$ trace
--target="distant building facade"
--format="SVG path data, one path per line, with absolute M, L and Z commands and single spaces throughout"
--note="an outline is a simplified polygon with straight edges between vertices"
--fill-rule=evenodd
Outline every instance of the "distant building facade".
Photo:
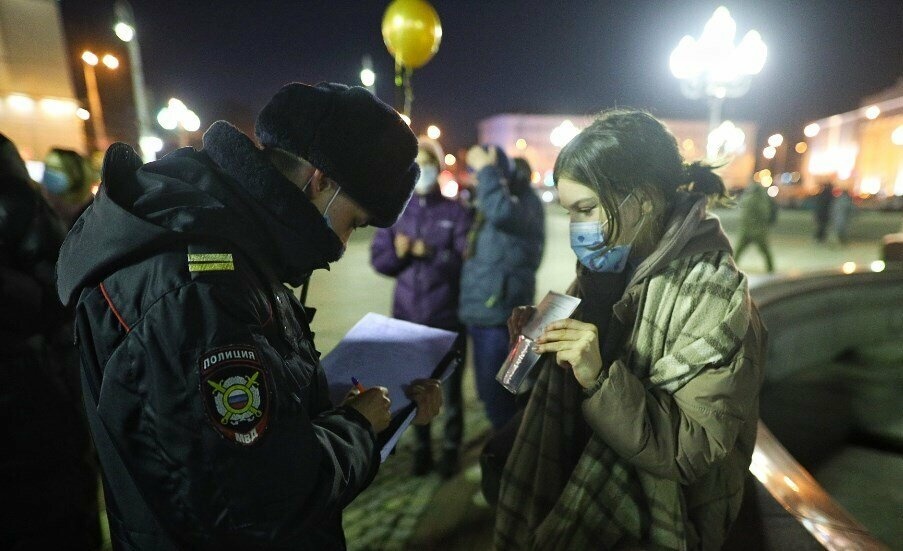
M 903 77 L 895 85 L 877 94 L 864 98 L 859 108 L 815 121 L 806 127 L 807 147 L 802 169 L 803 182 L 809 192 L 813 192 L 824 182 L 829 180 L 861 197 L 875 196 L 880 197 L 903 196 Z
M 87 154 L 87 147 L 84 122 L 75 115 L 80 106 L 74 92 L 58 3 L 54 0 L 0 0 L 0 131 L 8 136 L 18 147 L 26 160 L 41 160 L 52 147 L 61 147 Z

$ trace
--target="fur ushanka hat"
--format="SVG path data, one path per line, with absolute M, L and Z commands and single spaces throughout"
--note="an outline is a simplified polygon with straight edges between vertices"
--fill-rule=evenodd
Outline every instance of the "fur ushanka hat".
M 418 140 L 396 111 L 363 88 L 333 83 L 322 83 L 312 86 L 291 82 L 278 91 L 259 114 L 255 127 L 256 136 L 263 147 L 276 147 L 300 156 L 322 171 L 339 185 L 342 190 L 372 215 L 372 226 L 389 227 L 397 220 L 410 198 L 419 174 L 419 168 L 415 162 Z

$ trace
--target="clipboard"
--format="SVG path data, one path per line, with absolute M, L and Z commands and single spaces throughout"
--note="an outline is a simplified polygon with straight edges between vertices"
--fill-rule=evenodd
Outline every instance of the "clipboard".
M 357 377 L 365 387 L 382 386 L 389 388 L 392 419 L 388 428 L 378 435 L 382 463 L 389 456 L 403 433 L 415 418 L 416 405 L 404 395 L 404 387 L 414 379 L 427 378 L 446 379 L 464 362 L 460 349 L 454 346 L 458 336 L 456 332 L 433 328 L 372 313 L 368 313 L 349 331 L 332 351 L 320 360 L 327 379 L 332 404 L 340 404 L 352 386 L 351 377 Z

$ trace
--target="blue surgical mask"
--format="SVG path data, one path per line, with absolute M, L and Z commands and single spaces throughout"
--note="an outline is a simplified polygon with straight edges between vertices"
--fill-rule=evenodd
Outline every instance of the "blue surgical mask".
M 421 167 L 420 175 L 415 185 L 414 191 L 419 195 L 425 195 L 431 192 L 435 186 L 439 172 L 437 166 L 426 164 Z
M 55 195 L 61 195 L 69 190 L 70 184 L 68 176 L 64 172 L 46 167 L 42 179 L 43 184 L 49 192 Z
M 595 272 L 622 273 L 626 267 L 632 247 L 632 243 L 616 246 L 606 246 L 605 228 L 609 222 L 602 223 L 598 221 L 589 221 L 587 222 L 571 222 L 570 227 L 570 233 L 571 247 L 581 264 L 590 270 Z M 627 198 L 624 199 L 619 207 L 623 205 Z

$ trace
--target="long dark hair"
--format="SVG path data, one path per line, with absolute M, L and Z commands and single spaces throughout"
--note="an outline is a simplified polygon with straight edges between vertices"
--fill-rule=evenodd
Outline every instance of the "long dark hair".
M 651 218 L 658 227 L 651 229 L 652 234 L 660 234 L 662 225 L 667 219 L 679 193 L 698 192 L 717 200 L 726 200 L 728 196 L 722 178 L 713 171 L 714 166 L 698 161 L 686 163 L 680 155 L 676 139 L 661 121 L 644 111 L 632 109 L 614 109 L 601 112 L 591 124 L 574 138 L 563 148 L 556 161 L 553 174 L 555 185 L 562 178 L 576 181 L 588 186 L 598 194 L 604 210 L 610 217 L 609 228 L 611 242 L 616 240 L 621 230 L 620 203 L 630 193 L 641 201 L 649 201 L 653 209 Z

